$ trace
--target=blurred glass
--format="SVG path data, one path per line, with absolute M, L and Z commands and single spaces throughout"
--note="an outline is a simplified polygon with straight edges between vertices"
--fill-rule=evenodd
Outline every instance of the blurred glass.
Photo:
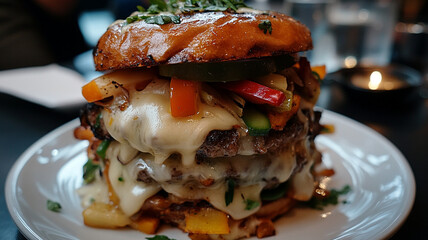
M 295 18 L 304 24 L 310 29 L 314 46 L 314 50 L 307 53 L 307 56 L 310 60 L 312 65 L 319 65 L 326 64 L 329 71 L 332 66 L 327 60 L 333 58 L 334 48 L 334 43 L 332 37 L 328 34 L 327 7 L 335 1 L 333 0 L 285 0 L 284 5 L 284 12 L 289 15 Z
M 391 59 L 393 30 L 396 22 L 397 13 L 397 2 L 392 0 L 356 1 L 351 1 L 337 1 L 333 3 L 328 7 L 327 12 L 329 26 L 329 30 L 334 37 L 336 49 L 336 56 L 335 58 L 337 67 L 344 67 L 349 68 L 358 65 L 388 65 Z
M 311 30 L 314 43 L 314 51 L 308 55 L 312 64 L 326 64 L 329 72 L 335 71 L 343 67 L 350 68 L 359 65 L 386 65 L 391 61 L 392 40 L 393 30 L 396 21 L 397 1 L 390 0 L 285 0 L 285 12 L 305 24 Z

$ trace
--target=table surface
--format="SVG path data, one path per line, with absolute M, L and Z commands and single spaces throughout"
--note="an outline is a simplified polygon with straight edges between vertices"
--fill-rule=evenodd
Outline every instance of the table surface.
M 417 187 L 416 196 L 413 208 L 407 220 L 391 239 L 416 239 L 423 238 L 425 231 L 428 227 L 428 208 L 425 201 L 428 197 L 428 176 L 425 172 L 428 168 L 428 100 L 421 99 L 401 108 L 375 108 L 362 104 L 358 100 L 349 98 L 339 86 L 335 85 L 323 86 L 323 92 L 317 104 L 322 107 L 339 113 L 354 119 L 372 128 L 383 135 L 399 148 L 407 159 L 414 172 Z M 5 200 L 4 185 L 8 172 L 16 160 L 29 146 L 47 133 L 78 116 L 78 109 L 65 113 L 45 108 L 16 98 L 5 94 L 0 94 L 0 178 L 0 239 L 25 239 L 20 233 L 8 212 Z

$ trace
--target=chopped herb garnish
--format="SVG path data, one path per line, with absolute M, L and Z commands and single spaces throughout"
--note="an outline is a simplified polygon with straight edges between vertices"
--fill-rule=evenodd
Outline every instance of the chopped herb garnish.
M 140 15 L 133 15 L 135 16 L 128 17 L 126 20 L 128 24 L 139 20 L 143 20 L 147 23 L 150 24 L 154 24 L 161 25 L 171 23 L 179 24 L 181 21 L 180 17 L 176 15 L 158 15 L 148 16 L 144 15 L 138 16 Z
M 157 16 L 152 16 L 145 19 L 145 22 L 149 24 L 154 24 L 161 25 L 171 23 L 171 22 L 177 24 L 181 22 L 180 17 L 175 15 L 155 15 Z
M 131 16 L 126 19 L 126 24 L 132 23 L 136 21 L 144 20 L 147 24 L 156 24 L 161 25 L 171 23 L 179 24 L 181 22 L 180 18 L 177 14 L 183 13 L 187 13 L 209 11 L 236 11 L 240 8 L 244 7 L 248 7 L 244 2 L 244 0 L 172 0 L 168 1 L 164 0 L 150 0 L 150 4 L 151 4 L 147 10 L 140 6 L 137 6 L 138 11 L 140 14 Z M 162 14 L 167 12 L 173 15 Z
M 263 20 L 259 23 L 258 27 L 262 30 L 263 30 L 263 31 L 265 35 L 268 31 L 270 35 L 271 33 L 272 35 L 272 25 L 270 21 L 268 20 Z
M 245 210 L 251 210 L 258 207 L 261 204 L 257 201 L 256 201 L 249 199 L 245 199 L 244 201 L 246 205 Z
M 140 5 L 138 5 L 137 8 L 139 12 L 144 12 L 147 10 L 143 9 L 145 8 Z
M 87 184 L 88 184 L 94 181 L 95 179 L 95 174 L 98 168 L 99 168 L 99 164 L 94 163 L 92 159 L 88 159 L 88 160 L 83 167 L 83 175 L 84 183 Z
M 129 24 L 139 20 L 140 19 L 138 15 L 132 15 L 134 16 L 130 16 L 126 18 L 126 23 Z
M 106 151 L 110 143 L 110 141 L 108 140 L 103 140 L 99 145 L 97 148 L 96 152 L 98 156 L 102 159 L 106 159 L 105 158 Z
M 240 8 L 244 7 L 248 7 L 244 2 L 243 0 L 199 0 L 201 1 L 195 0 L 187 0 L 183 3 L 185 4 L 179 8 L 181 12 L 186 12 L 184 13 L 199 11 L 199 12 L 208 11 L 224 11 L 228 10 L 232 11 L 236 11 Z
M 150 6 L 147 10 L 148 13 L 153 14 L 157 14 L 161 12 L 161 8 L 160 10 L 159 7 L 156 3 L 155 5 L 150 5 Z
M 101 122 L 100 122 L 102 117 L 101 113 L 97 115 L 96 120 L 94 126 L 95 129 L 99 129 L 101 124 Z
M 157 5 L 157 8 L 162 11 L 168 11 L 168 7 L 166 1 L 164 0 L 150 0 L 150 2 L 151 6 L 156 5 Z
M 338 190 L 332 189 L 328 195 L 324 198 L 318 198 L 314 196 L 307 202 L 305 202 L 305 205 L 307 205 L 312 208 L 320 210 L 323 210 L 324 207 L 328 205 L 337 205 L 339 202 L 339 197 L 340 195 L 344 195 L 350 192 L 351 191 L 351 187 L 349 185 L 345 185 L 341 190 Z M 346 201 L 345 199 L 346 203 L 349 203 Z
M 320 132 L 324 134 L 333 133 L 334 133 L 335 130 L 334 125 L 327 124 L 323 124 L 322 126 L 321 124 L 321 128 Z
M 225 203 L 227 207 L 231 202 L 232 202 L 234 197 L 234 193 L 235 181 L 232 179 L 228 179 L 227 182 L 227 191 L 225 193 Z
M 262 200 L 267 201 L 273 201 L 278 199 L 284 196 L 288 189 L 288 182 L 283 182 L 285 183 L 281 183 L 278 187 L 271 189 L 267 189 L 262 191 L 260 196 Z
M 124 181 L 123 177 L 119 177 L 118 180 L 118 181 L 123 182 Z
M 237 9 L 237 8 L 231 1 L 227 0 L 223 0 L 223 1 L 227 7 L 234 10 L 235 12 Z
M 313 71 L 312 72 L 312 73 L 316 80 L 321 83 L 322 80 L 320 76 L 317 72 Z
M 156 235 L 152 237 L 146 237 L 147 240 L 175 240 L 175 239 L 167 237 L 168 236 L 162 235 Z
M 60 212 L 62 207 L 61 206 L 58 202 L 50 201 L 52 200 L 47 200 L 47 209 L 54 212 Z

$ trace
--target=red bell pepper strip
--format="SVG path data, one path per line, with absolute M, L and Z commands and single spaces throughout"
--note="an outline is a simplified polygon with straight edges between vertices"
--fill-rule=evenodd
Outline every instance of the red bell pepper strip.
M 185 117 L 193 115 L 198 112 L 198 97 L 199 83 L 194 81 L 177 79 L 178 78 L 171 78 L 170 87 L 170 95 L 171 115 L 174 117 Z
M 253 103 L 258 104 L 266 104 L 278 107 L 284 102 L 285 98 L 285 94 L 281 91 L 274 89 L 268 87 L 252 81 L 244 80 L 239 81 L 234 81 L 221 84 L 218 85 L 222 87 L 239 95 L 246 100 Z

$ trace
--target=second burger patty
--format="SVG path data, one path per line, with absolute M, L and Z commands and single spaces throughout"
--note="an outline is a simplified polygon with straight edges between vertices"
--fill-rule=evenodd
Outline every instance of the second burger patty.
M 302 113 L 306 121 L 300 120 L 298 116 L 292 117 L 282 131 L 271 130 L 267 136 L 258 137 L 254 137 L 252 141 L 252 146 L 256 154 L 272 153 L 279 151 L 287 146 L 295 144 L 305 138 L 309 138 L 311 143 L 317 134 L 318 135 L 321 129 L 319 122 L 321 116 L 321 112 L 311 112 L 305 109 Z M 209 133 L 204 142 L 197 151 L 196 157 L 199 164 L 203 164 L 213 158 L 226 157 L 233 157 L 239 155 L 240 147 L 239 141 L 241 137 L 237 129 L 230 130 L 214 130 Z M 82 111 L 80 116 L 82 125 L 90 127 L 98 139 L 112 139 L 105 127 L 103 122 L 100 118 L 102 107 L 89 103 Z M 293 172 L 299 172 L 305 164 L 308 157 L 306 151 L 299 151 L 297 147 L 295 154 L 296 154 L 296 166 Z M 177 182 L 182 181 L 183 173 L 179 167 L 170 167 L 171 182 Z M 155 181 L 149 173 L 144 169 L 140 169 L 137 175 L 137 180 L 147 183 L 150 183 Z M 236 175 L 237 171 L 231 164 L 225 171 L 227 178 L 240 178 L 241 176 Z M 274 178 L 264 179 L 267 185 L 264 188 L 271 188 L 276 187 L 279 183 L 278 179 Z M 206 185 L 206 180 L 201 180 L 201 184 Z
M 305 123 L 299 120 L 297 116 L 292 117 L 282 131 L 271 130 L 267 136 L 254 137 L 253 146 L 255 152 L 261 154 L 277 150 L 288 143 L 301 139 L 306 136 L 313 138 L 320 133 L 321 127 L 319 123 L 321 116 L 321 112 L 315 111 L 313 115 L 307 110 L 303 110 L 303 114 L 307 117 L 308 131 L 307 135 L 304 131 L 303 132 Z M 198 150 L 196 157 L 199 159 L 221 157 L 229 157 L 237 155 L 240 147 L 239 143 L 240 135 L 237 129 L 230 130 L 214 130 L 209 133 L 204 142 Z M 102 107 L 92 103 L 88 103 L 84 109 L 80 112 L 80 119 L 83 126 L 89 126 L 93 132 L 96 138 L 102 140 L 107 139 L 112 140 L 112 138 L 105 127 L 104 122 L 100 120 L 100 116 Z

